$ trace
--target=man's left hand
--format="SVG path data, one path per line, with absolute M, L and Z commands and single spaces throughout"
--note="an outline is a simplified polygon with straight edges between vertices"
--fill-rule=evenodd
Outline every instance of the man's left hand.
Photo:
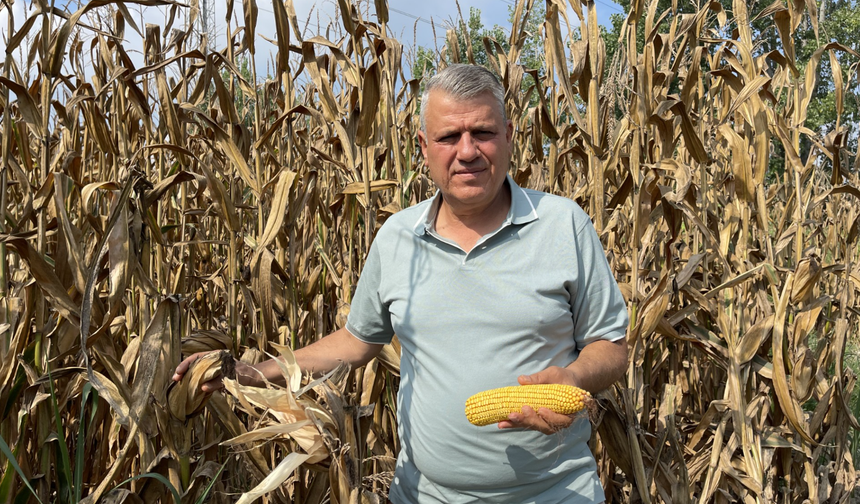
M 545 408 L 541 408 L 536 411 L 529 406 L 525 405 L 520 413 L 511 413 L 506 421 L 502 421 L 498 425 L 500 429 L 515 428 L 522 428 L 534 430 L 547 434 L 554 434 L 570 426 L 577 414 L 570 415 L 560 414 Z M 553 366 L 532 375 L 523 375 L 518 377 L 519 385 L 550 384 L 563 384 L 577 386 L 573 373 L 570 369 Z
M 583 348 L 576 360 L 565 368 L 553 366 L 532 375 L 521 376 L 517 379 L 521 385 L 538 384 L 561 384 L 572 385 L 594 393 L 604 390 L 623 377 L 628 364 L 628 346 L 624 338 L 615 341 L 599 340 L 591 343 Z M 524 428 L 536 430 L 546 434 L 552 434 L 570 426 L 576 416 L 559 414 L 542 407 L 537 412 L 525 405 L 521 412 L 510 414 L 507 421 L 499 422 L 499 428 Z

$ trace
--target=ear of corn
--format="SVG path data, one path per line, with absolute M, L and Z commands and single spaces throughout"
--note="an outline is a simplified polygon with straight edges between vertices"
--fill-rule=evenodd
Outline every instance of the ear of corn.
M 202 355 L 191 364 L 181 381 L 172 383 L 167 392 L 168 409 L 175 418 L 183 421 L 200 413 L 205 405 L 208 395 L 201 391 L 200 387 L 206 382 L 221 377 L 235 378 L 235 360 L 228 351 L 220 351 Z
M 230 335 L 222 331 L 216 330 L 198 330 L 186 337 L 182 338 L 181 345 L 181 350 L 184 355 L 189 355 L 200 352 L 228 349 L 232 347 L 232 340 Z
M 520 412 L 524 405 L 528 405 L 536 411 L 540 408 L 546 408 L 557 413 L 566 414 L 576 413 L 584 409 L 591 397 L 587 391 L 573 386 L 557 384 L 539 384 L 535 385 L 512 386 L 493 389 L 481 392 L 470 397 L 466 402 L 465 412 L 468 420 L 473 424 L 481 426 L 497 423 L 506 419 L 510 413 Z

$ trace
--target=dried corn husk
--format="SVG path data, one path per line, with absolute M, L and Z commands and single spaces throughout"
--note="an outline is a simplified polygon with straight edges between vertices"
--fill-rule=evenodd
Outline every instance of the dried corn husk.
M 168 410 L 177 419 L 182 421 L 201 413 L 209 396 L 201 390 L 201 386 L 207 382 L 219 378 L 235 378 L 235 360 L 228 351 L 219 351 L 204 354 L 192 362 L 181 381 L 172 383 L 168 388 L 167 395 Z

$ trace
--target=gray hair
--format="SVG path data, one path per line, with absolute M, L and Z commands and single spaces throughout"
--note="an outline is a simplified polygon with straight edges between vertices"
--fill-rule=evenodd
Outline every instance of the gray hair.
M 426 131 L 426 109 L 430 92 L 434 90 L 441 91 L 453 97 L 463 99 L 470 99 L 489 92 L 497 102 L 502 118 L 506 119 L 504 103 L 504 88 L 495 75 L 483 67 L 475 65 L 459 64 L 451 64 L 432 77 L 428 82 L 422 95 L 420 109 L 420 131 Z

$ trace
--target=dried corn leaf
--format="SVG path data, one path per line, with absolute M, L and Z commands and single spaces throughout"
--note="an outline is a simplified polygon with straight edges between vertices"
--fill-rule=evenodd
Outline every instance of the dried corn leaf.
M 291 453 L 282 460 L 263 481 L 251 490 L 241 495 L 235 504 L 249 504 L 259 498 L 279 488 L 288 477 L 303 463 L 308 460 L 309 456 L 304 454 L 296 453 Z

